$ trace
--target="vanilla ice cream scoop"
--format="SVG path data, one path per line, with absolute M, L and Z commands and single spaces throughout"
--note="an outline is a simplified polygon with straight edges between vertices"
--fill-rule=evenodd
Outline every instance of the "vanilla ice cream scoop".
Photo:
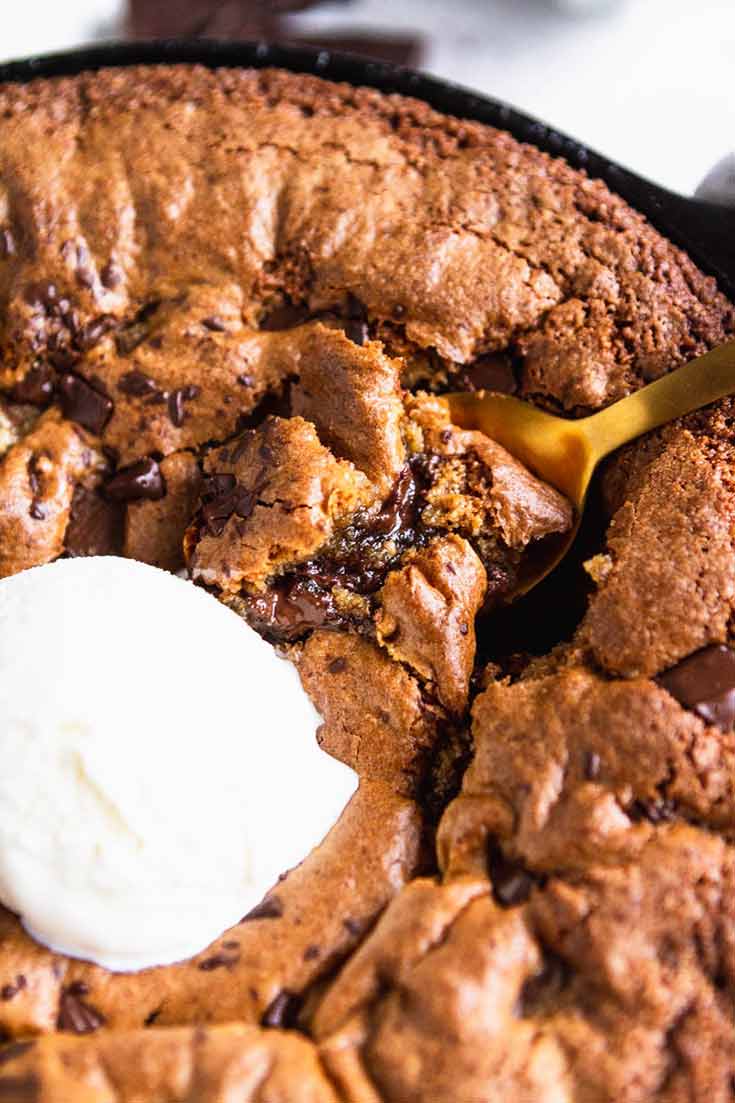
M 59 561 L 0 581 L 0 898 L 37 940 L 56 950 L 120 971 L 170 963 L 198 953 L 259 902 L 281 873 L 301 861 L 333 825 L 358 784 L 354 772 L 319 749 L 314 735 L 319 721 L 294 669 L 241 620 L 204 591 L 165 572 L 129 560 L 107 557 Z

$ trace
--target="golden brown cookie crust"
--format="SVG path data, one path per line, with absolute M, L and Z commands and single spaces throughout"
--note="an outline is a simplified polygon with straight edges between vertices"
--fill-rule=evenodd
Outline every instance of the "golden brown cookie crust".
M 0 1026 L 13 1041 L 0 1052 L 0 1096 L 36 1100 L 252 1099 L 274 1103 L 474 1103 L 483 1098 L 538 1103 L 723 1103 L 733 1093 L 734 706 L 725 689 L 700 684 L 708 649 L 733 643 L 733 409 L 729 401 L 646 438 L 610 461 L 602 491 L 611 522 L 588 562 L 593 595 L 579 625 L 548 655 L 502 655 L 482 673 L 474 620 L 506 588 L 529 544 L 570 526 L 569 505 L 488 439 L 453 425 L 435 392 L 491 384 L 572 416 L 605 405 L 735 334 L 734 309 L 695 266 L 601 183 L 482 124 L 450 119 L 415 101 L 285 72 L 150 66 L 0 87 L 0 575 L 69 554 L 121 552 L 173 570 L 183 563 L 239 612 L 287 645 L 322 716 L 321 745 L 360 774 L 361 788 L 324 844 L 274 888 L 257 912 L 188 963 L 124 976 L 53 954 L 33 942 L 10 913 L 0 913 Z M 277 612 L 295 595 L 303 621 L 278 637 Z M 673 673 L 691 659 L 700 672 L 685 694 Z

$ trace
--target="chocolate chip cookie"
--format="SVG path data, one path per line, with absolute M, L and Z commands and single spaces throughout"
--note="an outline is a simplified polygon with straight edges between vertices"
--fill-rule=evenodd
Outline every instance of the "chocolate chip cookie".
M 612 458 L 599 478 L 597 520 L 585 537 L 585 571 L 557 576 L 531 607 L 502 609 L 527 555 L 573 523 L 569 504 L 490 439 L 452 424 L 442 393 L 487 387 L 573 417 L 603 407 L 735 334 L 735 311 L 712 282 L 604 185 L 493 128 L 444 116 L 418 101 L 288 73 L 152 65 L 0 87 L 0 576 L 67 555 L 122 554 L 189 575 L 291 658 L 322 717 L 321 745 L 358 771 L 361 787 L 324 843 L 274 887 L 258 908 L 193 960 L 126 976 L 53 953 L 35 942 L 8 911 L 0 915 L 0 1096 L 10 1099 L 254 1099 L 407 1103 L 724 1101 L 732 1096 L 735 971 L 732 940 L 735 863 L 734 417 L 730 400 L 657 431 Z M 558 627 L 556 610 L 575 601 L 584 611 L 570 629 Z

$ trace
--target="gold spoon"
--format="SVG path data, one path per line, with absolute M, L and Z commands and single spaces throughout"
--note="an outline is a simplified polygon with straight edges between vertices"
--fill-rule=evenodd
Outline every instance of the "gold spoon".
M 735 341 L 715 349 L 593 415 L 577 420 L 570 420 L 552 415 L 514 397 L 489 392 L 457 393 L 446 396 L 454 423 L 466 428 L 479 430 L 499 443 L 533 472 L 565 495 L 576 509 L 572 529 L 558 537 L 549 537 L 542 541 L 525 557 L 516 587 L 504 600 L 511 601 L 532 589 L 557 565 L 570 549 L 580 525 L 592 476 L 600 461 L 616 449 L 661 425 L 735 392 Z

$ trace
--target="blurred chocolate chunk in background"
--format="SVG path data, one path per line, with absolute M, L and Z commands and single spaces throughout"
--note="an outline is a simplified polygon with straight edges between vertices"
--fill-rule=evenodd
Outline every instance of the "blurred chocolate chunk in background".
M 129 38 L 140 40 L 162 38 L 202 37 L 229 40 L 263 40 L 343 50 L 403 65 L 415 66 L 422 61 L 423 42 L 418 34 L 360 30 L 306 31 L 299 28 L 298 13 L 326 6 L 318 0 L 129 0 L 126 30 Z M 337 0 L 341 5 L 347 7 L 351 0 Z

